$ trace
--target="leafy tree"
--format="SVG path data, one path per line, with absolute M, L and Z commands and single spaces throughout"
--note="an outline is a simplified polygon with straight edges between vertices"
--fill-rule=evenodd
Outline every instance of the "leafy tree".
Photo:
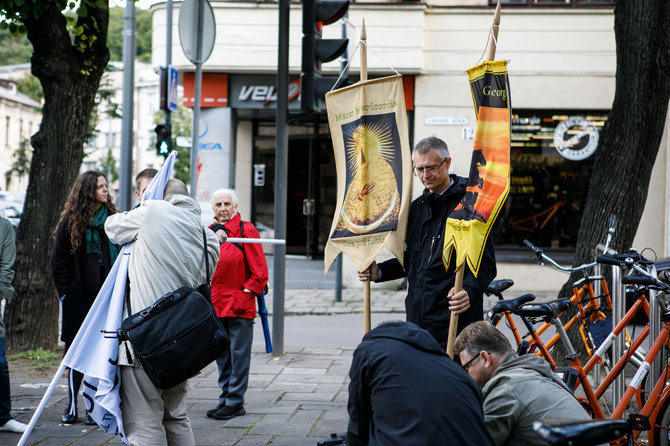
M 25 35 L 12 35 L 9 29 L 0 29 L 0 59 L 3 65 L 12 65 L 29 63 L 33 50 L 31 45 Z
M 136 47 L 136 60 L 147 63 L 151 63 L 152 39 L 152 16 L 150 11 L 142 9 L 136 8 L 135 14 L 136 28 L 136 37 L 135 41 Z M 110 53 L 110 60 L 115 61 L 122 61 L 123 47 L 124 8 L 118 7 L 112 7 L 110 11 L 108 41 L 108 45 Z
M 25 139 L 22 139 L 19 146 L 15 151 L 13 155 L 14 160 L 10 169 L 5 172 L 7 187 L 9 189 L 9 184 L 13 175 L 16 174 L 20 180 L 29 173 L 30 167 L 30 158 L 28 153 L 29 141 Z
M 55 347 L 58 330 L 58 303 L 50 272 L 50 257 L 53 233 L 67 194 L 77 175 L 83 156 L 83 146 L 100 79 L 109 60 L 106 44 L 109 12 L 107 0 L 81 0 L 76 3 L 63 0 L 0 0 L 0 26 L 14 34 L 25 33 L 32 46 L 31 73 L 40 81 L 44 94 L 44 102 L 42 120 L 38 132 L 31 137 L 33 153 L 23 215 L 18 232 L 15 286 L 16 294 L 7 307 L 6 319 L 8 347 L 13 350 L 35 349 L 41 347 L 47 349 Z
M 42 87 L 38 79 L 30 73 L 26 73 L 24 77 L 18 80 L 17 85 L 17 89 L 20 93 L 24 94 L 37 102 L 41 102 L 43 98 L 43 94 Z
M 670 97 L 670 42 L 667 38 L 670 33 L 670 3 L 666 0 L 650 0 L 642 5 L 637 2 L 623 0 L 616 3 L 614 28 L 615 34 L 617 63 L 615 96 L 609 116 L 602 132 L 580 226 L 574 261 L 576 265 L 592 262 L 596 245 L 602 242 L 611 214 L 616 214 L 616 232 L 611 246 L 620 253 L 631 247 L 645 206 L 652 169 L 656 159 L 665 125 Z M 571 284 L 580 277 L 573 273 L 561 291 L 561 295 L 570 295 Z M 583 345 L 576 330 L 570 330 L 575 346 Z
M 118 162 L 113 156 L 112 152 L 112 148 L 108 148 L 107 152 L 101 161 L 101 170 L 107 177 L 108 182 L 112 183 L 119 178 L 118 166 Z

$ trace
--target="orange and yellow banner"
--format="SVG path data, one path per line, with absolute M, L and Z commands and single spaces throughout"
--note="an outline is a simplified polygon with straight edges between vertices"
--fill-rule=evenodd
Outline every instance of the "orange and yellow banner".
M 351 86 L 336 90 L 325 95 L 336 166 L 338 198 L 329 238 L 324 251 L 324 275 L 339 252 L 344 252 L 352 261 L 359 271 L 365 270 L 385 247 L 403 263 L 404 242 L 411 191 L 412 166 L 408 135 L 407 119 L 401 75 L 382 78 L 359 82 Z
M 510 164 L 511 110 L 506 61 L 486 61 L 467 71 L 477 119 L 477 124 L 468 183 L 465 196 L 449 217 L 446 224 L 443 252 L 443 262 L 448 270 L 453 249 L 456 254 L 456 269 L 465 262 L 476 277 L 480 265 L 484 246 L 496 218 L 508 194 L 510 181 Z

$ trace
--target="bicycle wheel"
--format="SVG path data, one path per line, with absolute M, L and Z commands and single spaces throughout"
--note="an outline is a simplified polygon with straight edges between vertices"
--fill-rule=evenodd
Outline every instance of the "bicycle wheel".
M 659 415 L 656 420 L 656 424 L 654 427 L 654 445 L 665 446 L 670 446 L 670 399 L 664 403 L 664 405 L 660 412 L 659 410 Z

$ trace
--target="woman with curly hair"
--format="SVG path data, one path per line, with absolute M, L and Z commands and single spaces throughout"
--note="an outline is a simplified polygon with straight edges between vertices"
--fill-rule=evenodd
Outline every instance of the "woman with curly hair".
M 109 241 L 104 230 L 104 224 L 108 216 L 118 212 L 110 196 L 105 175 L 96 171 L 88 171 L 79 175 L 69 194 L 55 233 L 51 262 L 52 274 L 62 305 L 61 341 L 65 343 L 65 354 L 82 324 L 118 254 L 118 247 Z M 77 421 L 77 396 L 83 377 L 82 373 L 68 369 L 69 402 L 62 416 L 62 423 L 71 423 Z M 87 413 L 86 424 L 95 424 Z

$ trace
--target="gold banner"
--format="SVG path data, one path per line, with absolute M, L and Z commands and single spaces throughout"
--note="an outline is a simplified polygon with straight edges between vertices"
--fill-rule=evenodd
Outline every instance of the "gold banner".
M 443 261 L 447 270 L 453 249 L 456 253 L 456 269 L 466 261 L 468 266 L 475 276 L 477 275 L 485 243 L 494 222 L 508 194 L 510 179 L 510 169 L 511 111 L 506 61 L 487 61 L 468 70 L 468 75 L 477 117 L 477 124 L 467 189 L 464 197 L 447 219 L 443 252 Z
M 337 205 L 324 255 L 324 276 L 338 254 L 343 251 L 352 261 L 359 271 L 366 269 L 378 255 L 382 248 L 386 248 L 402 263 L 409 205 L 411 197 L 412 171 L 411 156 L 408 139 L 407 119 L 401 75 L 366 81 L 328 93 L 326 97 L 327 110 L 337 172 Z

